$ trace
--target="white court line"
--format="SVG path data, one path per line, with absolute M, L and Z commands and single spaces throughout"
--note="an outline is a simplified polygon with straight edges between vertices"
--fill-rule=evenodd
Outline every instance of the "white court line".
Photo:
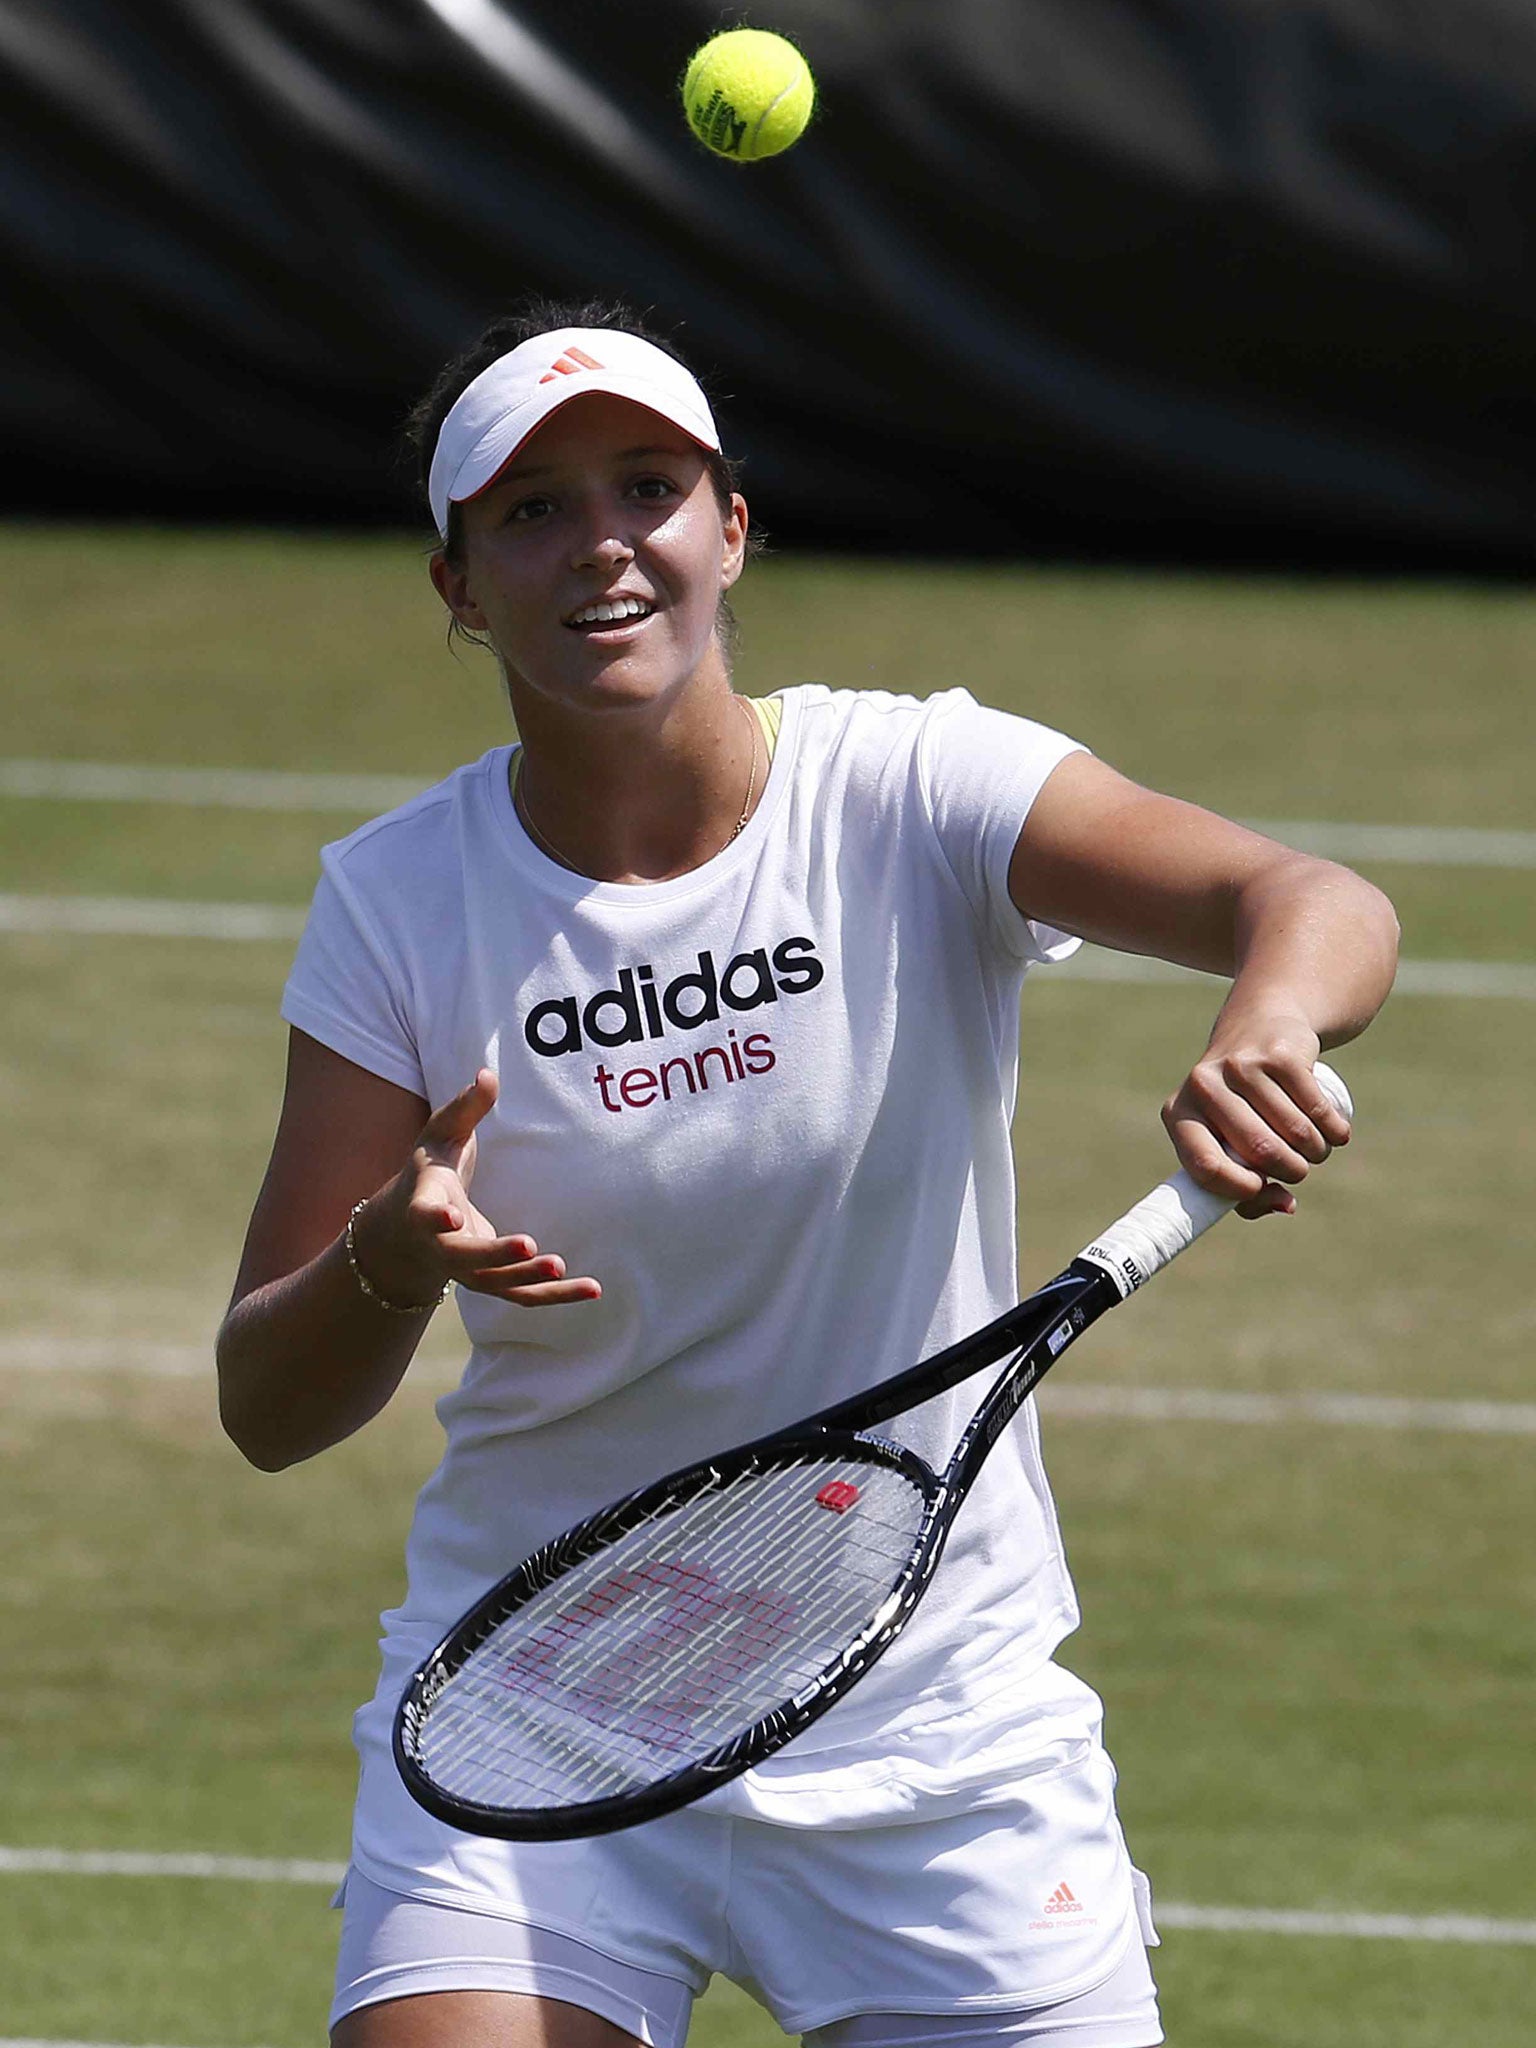
M 1536 867 L 1536 830 L 1384 825 L 1341 822 L 1248 820 L 1249 827 L 1299 850 L 1335 860 L 1417 865 L 1528 868 Z
M 1074 1419 L 1157 1421 L 1176 1419 L 1252 1425 L 1281 1425 L 1316 1422 L 1388 1429 L 1519 1436 L 1536 1435 L 1536 1403 L 1402 1397 L 1306 1391 L 1279 1394 L 1245 1391 L 1091 1385 L 1068 1382 L 1044 1386 L 1040 1398 L 1046 1414 Z
M 1467 1943 L 1486 1945 L 1536 1945 L 1536 1921 L 1513 1921 L 1458 1915 L 1421 1916 L 1208 1907 L 1153 1902 L 1154 1920 L 1164 1928 L 1196 1931 L 1239 1932 L 1301 1936 Z
M 301 909 L 271 904 L 202 902 L 174 899 L 61 895 L 0 894 L 0 933 L 206 939 L 232 941 L 294 941 L 302 930 L 307 912 Z
M 0 934 L 18 934 L 205 939 L 229 941 L 292 941 L 302 932 L 307 912 L 302 908 L 275 904 L 202 902 L 180 899 L 0 893 Z M 1536 1001 L 1536 964 L 1439 960 L 1401 962 L 1395 989 L 1399 994 Z M 1075 978 L 1101 982 L 1174 985 L 1220 980 L 1167 962 L 1086 946 L 1053 971 Z
M 1536 1000 L 1536 965 L 1520 962 L 1479 962 L 1411 959 L 1400 962 L 1394 992 L 1405 995 Z
M 1048 1414 L 1078 1420 L 1190 1420 L 1254 1426 L 1282 1426 L 1312 1423 L 1400 1430 L 1514 1436 L 1536 1435 L 1536 1403 L 1478 1399 L 1417 1398 L 1315 1390 L 1278 1393 L 1260 1391 L 1099 1385 L 1052 1380 L 1039 1395 Z M 213 1346 L 116 1340 L 70 1340 L 33 1336 L 0 1339 L 0 1371 L 121 1372 L 150 1377 L 209 1379 L 213 1377 Z M 412 1367 L 414 1378 L 454 1386 L 461 1371 L 457 1361 L 427 1359 Z
M 305 1859 L 269 1859 L 198 1853 L 158 1853 L 126 1851 L 68 1851 L 57 1849 L 0 1847 L 0 1874 L 36 1874 L 82 1876 L 182 1878 L 328 1886 L 334 1889 L 345 1875 L 345 1863 Z
M 191 767 L 13 758 L 0 760 L 0 797 L 85 801 L 112 801 L 286 812 L 352 812 L 371 814 L 406 803 L 427 785 L 411 776 Z M 1297 848 L 1333 858 L 1444 866 L 1536 867 L 1536 831 L 1318 821 L 1246 820 L 1251 827 Z
M 281 812 L 356 812 L 369 815 L 404 804 L 429 785 L 420 778 L 387 775 L 215 769 L 11 758 L 0 760 L 0 797 L 85 801 L 110 801 Z
M 1165 1927 L 1205 1931 L 1463 1942 L 1493 1945 L 1536 1945 L 1536 1921 L 1500 1920 L 1459 1915 L 1411 1916 L 1280 1909 L 1207 1907 L 1157 1901 L 1153 1916 Z M 209 1855 L 0 1848 L 0 1874 L 191 1878 L 337 1886 L 346 1871 L 341 1863 L 293 1859 L 266 1859 Z
M 211 1386 L 215 1372 L 213 1322 L 206 1343 L 172 1343 L 137 1340 L 95 1339 L 68 1339 L 37 1335 L 0 1337 L 0 1371 L 84 1372 L 131 1373 L 153 1378 L 206 1379 Z M 436 1359 L 429 1353 L 419 1353 L 409 1369 L 413 1382 L 455 1386 L 462 1372 L 464 1358 Z
M 1400 962 L 1394 992 L 1403 995 L 1511 999 L 1536 1002 L 1536 965 L 1523 962 L 1488 962 L 1445 960 L 1407 960 Z M 1118 953 L 1086 945 L 1050 972 L 1097 982 L 1178 985 L 1220 982 L 1221 978 L 1145 956 Z
M 130 1371 L 152 1377 L 213 1377 L 213 1341 L 212 1334 L 204 1345 L 102 1340 L 62 1341 L 43 1336 L 0 1338 L 0 1370 L 83 1371 Z
M 1096 1385 L 1068 1380 L 1048 1382 L 1039 1396 L 1048 1415 L 1072 1419 L 1149 1421 L 1182 1420 L 1276 1426 L 1316 1423 L 1401 1430 L 1516 1436 L 1536 1435 L 1536 1403 L 1496 1400 L 1423 1398 L 1317 1391 L 1278 1392 Z M 102 1340 L 72 1340 L 33 1336 L 0 1338 L 0 1371 L 121 1372 L 157 1377 L 213 1379 L 212 1340 L 206 1345 Z M 417 1383 L 456 1385 L 462 1368 L 458 1359 L 427 1357 L 411 1367 Z

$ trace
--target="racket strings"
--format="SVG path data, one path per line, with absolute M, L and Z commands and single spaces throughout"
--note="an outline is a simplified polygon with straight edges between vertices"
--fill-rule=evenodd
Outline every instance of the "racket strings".
M 569 1805 L 637 1789 L 713 1751 L 809 1684 L 868 1625 L 911 1552 L 926 1505 L 919 1487 L 890 1467 L 826 1459 L 743 1473 L 677 1507 L 666 1507 L 561 1575 L 491 1631 L 434 1701 L 420 1733 L 419 1760 L 440 1788 L 468 1802 L 526 1809 Z
M 692 1666 L 696 1680 L 709 1670 L 719 1691 L 721 1675 L 748 1650 L 738 1638 L 752 1627 L 741 1599 L 713 1599 L 720 1560 L 706 1558 L 700 1542 L 723 1504 L 708 1497 L 679 1514 L 658 1516 L 551 1589 L 559 1609 L 551 1619 L 529 1604 L 489 1639 L 457 1682 L 457 1707 L 467 1715 L 457 1743 L 435 1746 L 431 1759 L 439 1775 L 453 1766 L 492 1772 L 504 1782 L 509 1760 L 526 1774 L 528 1737 L 535 1737 L 544 1769 L 591 1768 L 603 1748 L 633 1763 L 636 1745 L 658 1747 L 675 1759 L 693 1697 L 681 1690 Z M 515 1757 L 495 1754 L 471 1714 L 506 1715 L 512 1691 L 525 1717 L 517 1723 Z M 719 1640 L 727 1627 L 737 1639 L 728 1646 Z M 610 1770 L 604 1783 L 619 1783 Z
M 577 1587 L 571 1573 L 557 1590 L 562 1610 L 530 1655 L 527 1640 L 509 1656 L 505 1640 L 483 1646 L 477 1675 L 493 1670 L 494 1696 L 478 1705 L 505 1713 L 508 1681 L 517 1687 L 534 1725 L 523 1733 L 538 1733 L 544 1762 L 567 1772 L 574 1758 L 593 1759 L 595 1721 L 632 1767 L 638 1742 L 642 1779 L 679 1766 L 698 1745 L 701 1709 L 713 1704 L 724 1711 L 726 1733 L 741 1726 L 742 1681 L 756 1673 L 764 1710 L 785 1697 L 788 1667 L 772 1658 L 798 1626 L 817 1635 L 824 1620 L 847 1627 L 844 1615 L 820 1616 L 806 1599 L 816 1588 L 817 1546 L 789 1573 L 784 1545 L 773 1551 L 773 1591 L 742 1585 L 721 1537 L 723 1527 L 738 1553 L 760 1560 L 753 1578 L 762 1578 L 762 1522 L 783 1510 L 784 1473 L 777 1487 L 735 1485 L 728 1501 L 708 1494 L 671 1519 L 658 1545 L 655 1526 L 635 1533 L 620 1549 L 633 1554 L 637 1535 L 647 1550 L 640 1564 L 609 1551 L 600 1583 Z M 454 1757 L 433 1755 L 440 1768 L 475 1755 L 476 1733 L 467 1725 Z M 578 1637 L 598 1623 L 597 1655 L 571 1656 Z M 586 1724 L 576 1744 L 562 1715 L 573 1709 Z M 875 1551 L 882 1585 L 891 1571 L 887 1543 Z M 519 1621 L 538 1621 L 524 1609 L 501 1633 L 510 1637 Z M 614 1627 L 614 1609 L 627 1601 L 623 1628 Z M 551 1684 L 550 1651 L 560 1655 L 561 1667 Z M 847 1544 L 846 1566 L 868 1541 Z M 482 1753 L 474 1758 L 483 1767 L 501 1761 Z M 700 1547 L 712 1535 L 713 1553 Z

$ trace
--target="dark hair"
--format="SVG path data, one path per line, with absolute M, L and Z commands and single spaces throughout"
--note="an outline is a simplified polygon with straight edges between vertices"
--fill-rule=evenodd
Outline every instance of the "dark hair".
M 422 496 L 426 498 L 432 461 L 443 422 L 468 384 L 500 357 L 536 336 L 566 328 L 615 329 L 652 343 L 697 376 L 669 335 L 653 326 L 646 314 L 620 300 L 564 301 L 531 294 L 488 325 L 471 345 L 448 362 L 407 416 L 404 428 L 405 446 L 414 463 Z M 700 450 L 722 518 L 729 518 L 741 464 L 718 451 Z M 460 507 L 450 503 L 447 534 L 439 542 L 448 561 L 459 567 L 464 549 Z M 718 620 L 721 644 L 729 660 L 739 640 L 739 626 L 725 593 L 720 594 Z M 751 530 L 747 545 L 748 559 L 762 551 L 762 538 Z M 483 645 L 476 634 L 463 635 Z M 462 632 L 455 621 L 449 632 Z

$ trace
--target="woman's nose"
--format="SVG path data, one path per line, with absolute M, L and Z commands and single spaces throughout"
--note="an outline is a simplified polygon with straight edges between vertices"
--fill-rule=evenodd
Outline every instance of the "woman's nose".
M 580 541 L 573 557 L 573 566 L 580 567 L 596 566 L 609 573 L 633 559 L 634 549 L 624 540 L 599 528 L 595 528 Z

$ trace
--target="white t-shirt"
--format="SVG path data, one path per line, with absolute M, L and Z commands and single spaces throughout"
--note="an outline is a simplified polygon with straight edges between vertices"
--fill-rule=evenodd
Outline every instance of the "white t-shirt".
M 524 1230 L 604 1286 L 600 1302 L 527 1310 L 461 1290 L 457 1303 L 473 1347 L 461 1385 L 439 1403 L 446 1454 L 416 1504 L 403 1605 L 386 1615 L 381 1688 L 359 1718 L 359 1739 L 382 1740 L 406 1675 L 459 1613 L 524 1556 L 587 1512 L 683 1463 L 759 1435 L 876 1382 L 991 1320 L 1016 1300 L 1013 1150 L 1020 982 L 1031 963 L 1064 957 L 1077 942 L 1021 918 L 1007 894 L 1008 861 L 1032 801 L 1075 742 L 949 689 L 926 700 L 807 686 L 784 693 L 783 727 L 760 806 L 740 836 L 697 871 L 652 885 L 596 883 L 547 859 L 522 829 L 510 799 L 506 746 L 324 851 L 322 876 L 282 1006 L 290 1024 L 437 1106 L 489 1064 L 500 1076 L 500 1099 L 481 1127 L 473 1199 L 501 1232 Z M 903 1637 L 852 1695 L 773 1762 L 776 1777 L 869 1759 L 896 1731 L 974 1701 L 1039 1667 L 1078 1620 L 1029 1404 L 984 1467 L 928 1594 Z M 977 1395 L 965 1384 L 891 1427 L 941 1467 Z

